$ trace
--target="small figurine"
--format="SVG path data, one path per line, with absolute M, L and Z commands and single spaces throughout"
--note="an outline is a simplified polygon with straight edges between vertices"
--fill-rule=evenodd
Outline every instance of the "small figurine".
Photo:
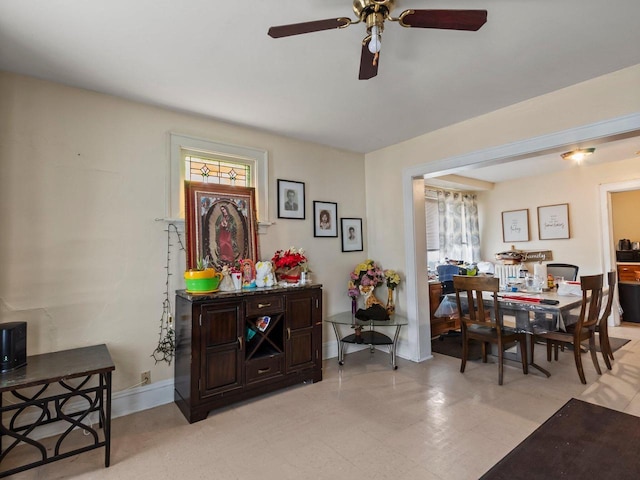
M 255 273 L 255 269 L 254 262 L 250 259 L 244 259 L 240 262 L 241 264 L 242 280 L 242 289 L 249 289 L 256 287 Z
M 274 286 L 275 280 L 272 263 L 269 261 L 260 261 L 255 264 L 256 272 L 256 287 L 269 287 Z

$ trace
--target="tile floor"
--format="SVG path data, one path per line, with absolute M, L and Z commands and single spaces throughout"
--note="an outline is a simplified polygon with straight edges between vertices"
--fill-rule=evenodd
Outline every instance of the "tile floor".
M 497 386 L 497 365 L 470 362 L 464 375 L 459 373 L 460 360 L 436 354 L 433 360 L 418 364 L 400 359 L 398 371 L 390 370 L 386 353 L 365 350 L 347 356 L 345 366 L 339 367 L 335 358 L 325 361 L 324 381 L 312 385 L 300 386 L 213 412 L 204 421 L 189 425 L 173 403 L 114 420 L 111 468 L 103 468 L 103 450 L 96 450 L 13 476 L 14 480 L 99 479 L 279 479 L 426 479 L 449 480 L 478 478 L 572 397 L 640 416 L 640 324 L 627 324 L 621 327 L 611 328 L 610 335 L 633 340 L 616 352 L 613 370 L 609 373 L 600 361 L 605 374 L 598 378 L 588 355 L 583 358 L 588 385 L 579 382 L 571 353 L 564 352 L 558 362 L 547 364 L 545 348 L 536 348 L 536 361 L 551 371 L 551 379 L 534 372 L 525 377 L 517 364 L 511 363 L 505 370 L 505 384 Z

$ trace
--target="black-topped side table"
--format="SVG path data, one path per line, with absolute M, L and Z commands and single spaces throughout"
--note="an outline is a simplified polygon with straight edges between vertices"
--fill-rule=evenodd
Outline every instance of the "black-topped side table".
M 105 447 L 105 467 L 109 467 L 110 459 L 111 408 L 111 374 L 115 367 L 105 344 L 31 356 L 27 357 L 27 365 L 12 371 L 0 374 L 0 466 L 14 447 L 33 448 L 40 460 L 0 471 L 1 478 L 41 465 L 97 448 Z M 54 422 L 66 422 L 68 427 L 58 438 L 52 453 L 40 442 L 31 436 L 37 428 Z M 65 442 L 71 432 L 82 428 L 94 441 L 89 445 L 68 450 Z M 98 427 L 103 429 L 101 436 L 88 417 L 93 411 L 98 413 Z M 2 396 L 6 391 L 18 400 L 5 406 L 2 402 Z M 27 410 L 32 411 L 40 411 L 37 420 L 25 423 Z M 1 441 L 10 436 L 9 444 L 3 450 Z M 27 393 L 22 390 L 35 386 Z M 97 382 L 90 379 L 97 375 Z M 71 379 L 80 379 L 74 382 L 67 382 Z M 69 405 L 73 405 L 74 409 L 71 413 Z M 9 414 L 5 420 L 5 413 Z
M 393 369 L 397 369 L 396 358 L 396 352 L 397 342 L 401 327 L 408 324 L 408 320 L 404 317 L 397 315 L 391 315 L 390 320 L 367 320 L 367 321 L 356 319 L 351 312 L 342 312 L 325 319 L 325 321 L 331 324 L 334 330 L 336 336 L 338 347 L 338 361 L 340 365 L 344 365 L 345 344 L 353 344 L 360 343 L 364 345 L 368 345 L 373 352 L 375 345 L 389 345 L 389 351 L 391 358 L 391 362 Z M 362 343 L 357 339 L 355 333 L 343 337 L 340 332 L 340 326 L 347 326 L 351 328 L 362 327 Z M 375 331 L 375 327 L 384 327 L 396 327 L 393 339 L 379 331 Z M 369 326 L 368 330 L 364 329 Z

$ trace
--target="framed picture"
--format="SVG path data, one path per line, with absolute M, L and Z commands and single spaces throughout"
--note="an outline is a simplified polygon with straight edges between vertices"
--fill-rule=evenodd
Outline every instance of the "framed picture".
M 529 241 L 529 218 L 528 209 L 522 209 L 524 210 L 502 211 L 502 220 L 503 242 L 510 242 Z
M 342 252 L 363 251 L 362 222 L 362 218 L 341 218 L 341 228 Z
M 337 228 L 337 203 L 331 202 L 315 201 L 313 202 L 314 212 L 314 237 L 338 237 Z
M 244 259 L 258 260 L 259 255 L 257 237 L 257 224 L 255 214 L 255 192 L 254 188 L 232 186 L 194 182 L 185 182 L 186 250 L 187 268 L 196 268 L 197 258 L 210 258 L 212 266 L 219 270 L 225 265 L 238 265 Z
M 278 199 L 278 218 L 305 219 L 305 184 L 302 182 L 278 179 L 277 181 Z
M 538 207 L 538 216 L 539 240 L 558 239 L 570 239 L 568 203 L 561 204 Z

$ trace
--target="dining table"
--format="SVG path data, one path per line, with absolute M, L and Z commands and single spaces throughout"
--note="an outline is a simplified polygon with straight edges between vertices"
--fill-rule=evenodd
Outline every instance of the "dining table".
M 582 298 L 578 282 L 570 282 L 575 288 L 562 290 L 568 294 L 559 295 L 556 290 L 543 291 L 539 292 L 511 291 L 502 291 L 498 293 L 499 312 L 504 325 L 525 333 L 529 334 L 529 348 L 527 348 L 528 364 L 549 377 L 550 373 L 545 369 L 534 362 L 532 343 L 535 339 L 535 334 L 553 331 L 565 331 L 568 326 L 578 321 Z M 445 295 L 434 315 L 438 317 L 452 316 L 457 314 L 456 296 L 455 292 Z M 491 306 L 493 298 L 491 292 L 483 292 L 483 299 L 486 306 Z M 466 302 L 466 295 L 460 295 L 461 303 L 464 310 Z M 519 352 L 512 359 L 519 360 Z M 605 288 L 603 295 L 608 292 Z M 511 357 L 507 353 L 506 358 Z

